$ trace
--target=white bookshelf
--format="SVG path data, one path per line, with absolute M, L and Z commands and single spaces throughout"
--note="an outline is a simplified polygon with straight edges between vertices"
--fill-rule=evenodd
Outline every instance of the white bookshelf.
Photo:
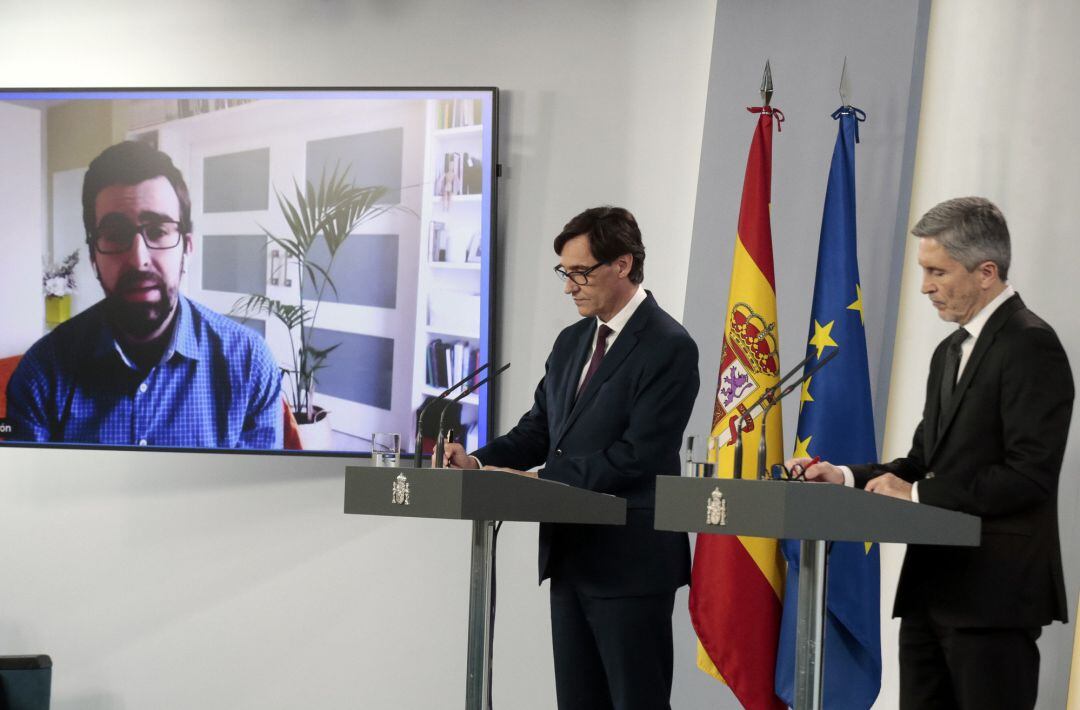
M 424 188 L 421 209 L 421 261 L 418 280 L 414 373 L 413 409 L 419 408 L 427 396 L 435 397 L 459 378 L 448 370 L 445 382 L 428 379 L 429 348 L 437 339 L 449 345 L 460 343 L 477 350 L 480 346 L 482 269 L 474 247 L 482 243 L 483 216 L 482 169 L 474 161 L 465 181 L 466 157 L 483 162 L 490 159 L 485 150 L 483 125 L 447 125 L 448 119 L 442 100 L 429 100 L 426 114 Z M 478 421 L 479 397 L 474 393 L 461 400 L 463 423 Z M 469 360 L 455 368 L 461 377 L 475 368 Z M 446 190 L 446 169 L 450 164 L 459 168 Z

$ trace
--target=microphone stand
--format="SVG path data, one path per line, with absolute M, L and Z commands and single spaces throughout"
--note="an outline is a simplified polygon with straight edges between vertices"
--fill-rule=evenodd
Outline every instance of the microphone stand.
M 762 410 L 760 429 L 760 435 L 757 453 L 756 480 L 764 480 L 767 478 L 766 464 L 767 458 L 767 418 L 771 409 L 771 405 L 765 405 Z
M 816 373 L 836 356 L 839 352 L 839 347 L 837 347 L 808 370 L 805 370 L 802 376 L 782 390 L 778 395 L 769 398 L 762 406 L 760 437 L 757 455 L 757 480 L 764 480 L 768 478 L 766 455 L 767 444 L 766 439 L 766 423 L 767 417 L 772 408 L 777 405 L 780 401 Z M 802 363 L 805 363 L 814 356 L 808 356 Z M 783 382 L 776 384 L 777 388 Z
M 444 431 L 445 416 L 449 407 L 448 405 L 443 407 L 439 420 L 432 465 L 434 467 L 443 467 L 444 463 L 443 459 L 445 450 Z M 503 366 L 480 381 L 466 389 L 455 397 L 449 404 L 455 403 L 467 396 L 489 381 L 492 380 L 510 367 L 510 362 Z
M 422 422 L 429 408 L 437 402 L 444 400 L 450 393 L 489 367 L 489 363 L 485 363 L 479 367 L 461 380 L 448 388 L 435 398 L 429 401 L 419 412 L 417 416 L 417 420 L 415 454 L 415 468 L 422 468 Z
M 775 391 L 811 360 L 813 356 L 807 356 L 804 360 L 794 367 L 775 384 L 767 388 L 763 393 L 740 417 L 736 425 L 734 447 L 733 478 L 742 479 L 743 461 L 743 436 L 745 423 L 753 421 L 753 410 L 772 397 Z M 762 425 L 764 428 L 764 419 Z M 761 439 L 764 440 L 764 434 Z
M 742 479 L 743 457 L 743 450 L 744 416 L 739 419 L 736 428 L 736 436 L 734 445 L 733 476 L 736 479 Z

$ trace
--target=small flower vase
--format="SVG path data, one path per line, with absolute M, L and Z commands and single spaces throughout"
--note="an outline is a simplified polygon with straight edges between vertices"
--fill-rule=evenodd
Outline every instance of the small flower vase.
M 45 309 L 47 326 L 51 329 L 71 318 L 71 294 L 59 297 L 55 296 L 46 296 L 46 300 Z

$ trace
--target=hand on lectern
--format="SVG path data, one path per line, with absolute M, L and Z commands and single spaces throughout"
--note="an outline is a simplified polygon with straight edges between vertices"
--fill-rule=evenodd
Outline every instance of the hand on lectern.
M 912 484 L 898 477 L 891 473 L 884 473 L 872 479 L 865 486 L 866 491 L 896 498 L 903 500 L 912 500 Z
M 464 447 L 458 443 L 447 442 L 444 446 L 444 458 L 447 467 L 458 469 L 475 469 L 479 467 L 475 459 L 468 455 Z
M 789 470 L 794 471 L 797 467 L 802 469 L 806 481 L 813 482 L 824 482 L 844 485 L 844 476 L 840 469 L 829 462 L 817 460 L 807 457 L 798 457 L 786 460 L 785 465 Z

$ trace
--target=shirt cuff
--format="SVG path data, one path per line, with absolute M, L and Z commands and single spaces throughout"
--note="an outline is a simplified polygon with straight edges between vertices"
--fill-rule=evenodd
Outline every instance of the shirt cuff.
M 844 479 L 843 485 L 847 487 L 854 487 L 855 483 L 853 473 L 849 466 L 840 465 L 838 467 L 843 475 Z
M 470 458 L 477 464 L 477 468 L 483 468 L 483 465 L 477 457 L 475 456 L 470 455 Z
M 911 494 L 911 500 L 916 503 L 919 503 L 918 488 L 918 482 L 914 482 L 912 485 Z

